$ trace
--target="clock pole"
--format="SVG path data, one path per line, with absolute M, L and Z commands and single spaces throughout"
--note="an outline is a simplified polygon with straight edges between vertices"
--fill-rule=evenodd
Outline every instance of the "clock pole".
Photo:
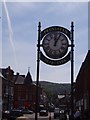
M 74 83 L 73 85 L 74 79 L 74 24 L 75 23 L 71 22 L 71 37 L 70 35 L 71 39 L 71 120 L 74 120 L 74 115 L 73 117 L 74 109 L 74 95 L 72 94 L 74 94 L 73 90 L 74 86 L 73 87 Z
M 36 83 L 36 98 L 35 111 L 35 120 L 39 119 L 38 118 L 38 114 L 37 116 L 38 110 L 38 101 L 39 103 L 38 98 L 39 97 L 38 94 L 39 80 L 39 73 L 40 59 L 40 47 L 41 33 L 41 23 L 39 21 L 38 30 L 38 38 L 37 51 L 37 70 Z
M 42 31 L 41 32 L 41 36 L 42 37 L 37 40 L 41 40 L 40 39 L 42 40 L 42 45 L 45 55 L 46 53 L 45 57 L 44 55 L 40 50 L 40 43 L 38 43 L 38 55 L 39 53 L 40 52 L 40 59 L 45 63 L 51 65 L 60 65 L 64 64 L 70 60 L 71 60 L 71 107 L 70 105 L 71 109 L 71 120 L 73 120 L 74 116 L 73 117 L 74 108 L 74 104 L 73 89 L 74 85 L 73 87 L 74 83 L 73 85 L 74 77 L 74 24 L 75 23 L 71 22 L 71 31 L 70 31 L 67 29 L 63 27 L 59 26 L 52 26 L 47 28 Z M 62 32 L 63 39 L 65 40 L 64 33 L 65 35 L 68 39 L 68 40 L 72 41 L 70 42 L 71 44 L 69 45 L 67 40 L 67 42 L 68 43 L 64 45 L 67 45 L 66 49 L 63 45 L 63 43 L 61 47 L 60 45 L 59 48 L 60 50 L 58 51 L 57 47 L 58 48 L 57 44 L 58 46 L 60 43 L 61 45 L 60 40 L 63 40 L 61 39 L 60 38 Z M 56 33 L 60 32 L 58 33 L 60 33 L 59 36 L 55 37 Z M 71 49 L 67 54 L 68 49 L 68 47 L 71 47 Z M 51 42 L 53 42 L 51 46 L 48 44 Z M 64 53 L 62 55 L 62 52 L 59 52 L 60 51 L 62 51 L 62 49 Z M 50 35 L 52 35 L 52 33 L 54 37 L 52 37 Z M 38 67 L 40 65 L 37 65 L 37 69 Z M 39 64 L 39 61 L 36 63 Z M 37 72 L 39 75 L 38 69 Z M 65 44 L 66 42 L 66 40 L 65 42 L 64 40 Z M 39 34 L 40 36 L 40 31 Z M 47 37 L 49 36 L 50 36 L 51 37 Z M 41 41 L 39 41 L 37 41 L 39 42 Z M 47 46 L 46 44 L 47 42 Z M 56 52 L 54 51 L 56 50 Z M 35 120 L 37 120 L 36 118 Z M 58 44 L 57 43 L 58 41 Z M 55 47 L 55 50 L 54 49 Z M 56 54 L 57 53 L 59 54 Z M 38 79 L 37 80 L 38 82 Z

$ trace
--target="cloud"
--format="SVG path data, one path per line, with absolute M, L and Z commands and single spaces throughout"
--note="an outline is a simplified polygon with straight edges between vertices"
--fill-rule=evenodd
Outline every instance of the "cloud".
M 56 3 L 50 2 L 49 4 L 45 2 L 46 3 L 40 2 L 36 2 L 30 3 L 24 2 L 26 3 L 21 2 L 17 2 L 11 3 L 8 2 L 7 5 L 9 12 L 12 24 L 13 32 L 14 42 L 16 53 L 18 63 L 18 67 L 16 67 L 13 63 L 13 57 L 12 50 L 9 43 L 8 39 L 7 22 L 5 16 L 6 18 L 4 11 L 3 12 L 3 18 L 4 16 L 3 23 L 3 45 L 3 66 L 5 66 L 5 67 L 10 64 L 11 66 L 15 71 L 15 72 L 19 71 L 21 73 L 26 73 L 26 72 L 29 66 L 31 69 L 34 80 L 36 79 L 36 75 L 37 53 L 37 44 L 38 34 L 38 24 L 39 20 L 41 21 L 42 25 L 41 29 L 43 29 L 49 26 L 53 25 L 57 25 L 66 26 L 69 30 L 70 28 L 71 30 L 70 25 L 71 20 L 74 20 L 75 24 L 75 69 L 76 67 L 75 73 L 75 77 L 76 75 L 78 70 L 86 53 L 87 47 L 87 42 L 84 40 L 87 40 L 87 3 L 61 3 Z M 44 63 L 40 62 L 40 80 L 47 80 L 57 82 L 70 82 L 70 62 L 62 66 L 58 66 L 56 67 L 45 65 Z M 85 45 L 85 48 L 83 48 L 83 45 Z M 6 49 L 4 49 L 4 48 L 8 48 Z M 82 12 L 83 10 L 83 14 Z
M 21 16 L 22 15 L 26 15 L 24 14 L 30 11 L 35 10 L 36 10 L 37 6 L 36 8 L 36 3 L 34 2 L 7 2 L 6 5 L 7 3 L 7 7 L 9 11 L 10 13 L 13 13 L 14 16 L 16 14 L 19 18 L 19 14 Z M 11 12 L 10 11 L 12 8 L 12 12 Z

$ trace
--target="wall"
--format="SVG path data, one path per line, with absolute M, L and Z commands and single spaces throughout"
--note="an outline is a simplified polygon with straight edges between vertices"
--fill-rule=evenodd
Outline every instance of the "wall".
M 88 4 L 88 50 L 90 50 L 90 1 Z
M 2 109 L 2 78 L 0 76 L 0 120 L 2 117 L 2 111 L 1 113 Z

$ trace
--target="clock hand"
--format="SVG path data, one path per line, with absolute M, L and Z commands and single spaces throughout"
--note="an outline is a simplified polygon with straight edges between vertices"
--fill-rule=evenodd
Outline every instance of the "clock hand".
M 60 38 L 61 34 L 59 34 L 58 38 L 55 37 L 54 47 L 55 46 L 56 46 L 57 43 L 59 38 Z

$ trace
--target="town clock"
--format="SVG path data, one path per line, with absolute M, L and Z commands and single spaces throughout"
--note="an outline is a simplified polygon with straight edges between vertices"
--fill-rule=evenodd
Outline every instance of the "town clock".
M 45 35 L 42 42 L 43 49 L 46 55 L 51 58 L 53 59 L 57 59 L 61 58 L 67 53 L 68 49 L 68 39 L 65 34 L 60 31 L 52 31 L 54 32 L 50 32 Z

